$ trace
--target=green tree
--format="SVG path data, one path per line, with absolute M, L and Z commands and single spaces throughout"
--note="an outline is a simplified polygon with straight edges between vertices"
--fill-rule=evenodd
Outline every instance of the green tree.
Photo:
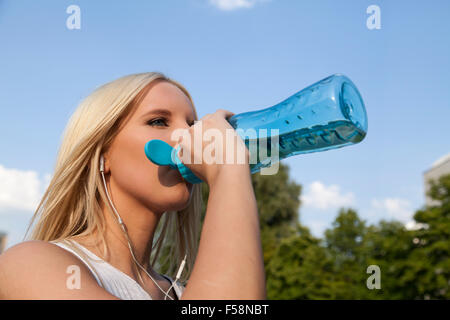
M 450 175 L 440 177 L 437 181 L 432 181 L 430 190 L 428 194 L 432 199 L 436 200 L 437 204 L 419 209 L 414 216 L 415 222 L 419 226 L 418 230 L 408 230 L 399 222 L 394 221 L 388 222 L 382 221 L 376 226 L 371 226 L 366 234 L 365 243 L 367 264 L 375 264 L 380 267 L 382 276 L 382 289 L 370 291 L 369 298 L 398 299 L 450 299 L 449 283 L 450 279 L 450 243 L 449 239 L 450 227 Z
M 363 298 L 372 299 L 411 299 L 414 297 L 412 293 L 414 290 L 414 283 L 403 283 L 399 281 L 409 269 L 408 260 L 411 253 L 414 248 L 412 232 L 406 229 L 404 225 L 397 221 L 387 221 L 382 220 L 377 225 L 369 226 L 364 240 L 366 265 L 376 265 L 380 268 L 381 274 L 381 290 L 368 290 Z
M 408 258 L 408 270 L 399 280 L 402 285 L 414 288 L 412 295 L 418 299 L 450 299 L 450 293 L 449 287 L 450 281 L 450 175 L 441 176 L 437 181 L 431 181 L 431 187 L 428 194 L 432 199 L 437 201 L 437 205 L 426 206 L 422 209 L 417 211 L 414 216 L 416 223 L 420 224 L 421 228 L 415 231 L 413 241 L 415 248 Z
M 364 297 L 367 291 L 366 281 L 367 277 L 366 271 L 367 265 L 365 260 L 364 247 L 364 240 L 367 230 L 365 223 L 358 215 L 356 211 L 352 209 L 341 209 L 332 225 L 332 228 L 325 231 L 325 244 L 333 262 L 333 276 L 329 284 L 329 288 L 333 293 L 334 299 L 360 299 Z
M 325 230 L 326 246 L 338 257 L 337 262 L 348 260 L 353 260 L 359 262 L 361 255 L 358 255 L 362 249 L 362 244 L 366 231 L 365 222 L 360 219 L 356 211 L 352 209 L 341 209 L 332 224 L 333 228 Z
M 327 249 L 320 245 L 320 239 L 315 238 L 310 234 L 309 230 L 298 223 L 296 232 L 290 236 L 281 240 L 266 268 L 268 277 L 267 286 L 267 295 L 268 299 L 284 300 L 303 299 L 335 299 L 334 290 L 330 290 L 330 284 L 333 278 L 333 262 L 327 251 Z

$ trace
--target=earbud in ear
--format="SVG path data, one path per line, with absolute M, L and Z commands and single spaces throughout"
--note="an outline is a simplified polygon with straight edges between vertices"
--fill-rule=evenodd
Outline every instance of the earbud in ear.
M 104 172 L 104 159 L 102 154 L 100 157 L 100 172 Z

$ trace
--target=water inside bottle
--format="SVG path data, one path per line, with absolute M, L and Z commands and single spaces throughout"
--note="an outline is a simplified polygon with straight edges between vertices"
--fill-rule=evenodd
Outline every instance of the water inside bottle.
M 325 125 L 316 125 L 310 128 L 302 128 L 294 131 L 280 130 L 280 131 L 288 132 L 274 137 L 268 137 L 265 139 L 243 139 L 248 149 L 251 143 L 256 145 L 256 163 L 251 163 L 250 168 L 252 173 L 258 172 L 261 168 L 270 166 L 272 163 L 272 150 L 271 146 L 272 140 L 278 138 L 278 160 L 293 156 L 300 154 L 323 151 L 330 149 L 338 148 L 360 142 L 364 137 L 366 133 L 350 121 L 346 120 L 332 121 Z M 285 127 L 293 124 L 291 123 L 286 123 Z M 266 150 L 259 150 L 263 148 Z

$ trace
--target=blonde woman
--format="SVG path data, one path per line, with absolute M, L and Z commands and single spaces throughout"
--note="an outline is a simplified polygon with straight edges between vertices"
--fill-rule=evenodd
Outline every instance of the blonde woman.
M 0 299 L 265 299 L 265 281 L 258 215 L 248 162 L 249 156 L 241 138 L 235 140 L 245 153 L 245 164 L 217 164 L 203 161 L 199 164 L 186 164 L 195 174 L 208 184 L 210 190 L 204 223 L 200 235 L 201 184 L 193 185 L 184 180 L 178 171 L 166 166 L 155 165 L 146 158 L 143 147 L 151 139 L 161 139 L 174 147 L 181 146 L 180 157 L 185 153 L 194 156 L 186 138 L 173 141 L 170 136 L 175 129 L 185 129 L 192 134 L 199 123 L 191 96 L 181 84 L 158 72 L 150 72 L 125 76 L 100 87 L 82 101 L 72 116 L 65 130 L 52 179 L 31 221 L 32 233 L 29 239 L 12 247 L 0 256 Z M 202 118 L 201 122 L 203 131 L 214 128 L 223 133 L 232 128 L 226 119 L 234 113 L 221 109 Z M 171 244 L 170 263 L 179 274 L 170 276 L 159 274 L 154 266 L 164 240 Z M 224 143 L 223 152 L 229 151 Z

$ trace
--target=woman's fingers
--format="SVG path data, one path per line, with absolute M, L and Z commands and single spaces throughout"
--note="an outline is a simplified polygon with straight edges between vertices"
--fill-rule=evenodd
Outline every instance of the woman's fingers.
M 232 116 L 235 115 L 233 112 L 223 109 L 219 109 L 214 113 L 221 116 L 222 116 L 226 119 L 227 119 Z
M 210 179 L 217 176 L 217 172 L 221 170 L 226 159 L 232 158 L 225 155 L 235 152 L 233 146 L 235 142 L 226 140 L 230 137 L 226 130 L 235 130 L 226 119 L 234 115 L 233 112 L 223 109 L 219 109 L 211 114 L 207 114 L 196 123 L 188 129 L 189 135 L 178 141 L 178 144 L 182 146 L 178 155 L 184 164 L 203 180 L 210 182 Z M 198 147 L 202 148 L 197 152 L 192 152 Z M 244 147 L 237 150 L 245 150 L 245 145 L 241 142 Z M 200 126 L 200 133 L 198 130 Z

